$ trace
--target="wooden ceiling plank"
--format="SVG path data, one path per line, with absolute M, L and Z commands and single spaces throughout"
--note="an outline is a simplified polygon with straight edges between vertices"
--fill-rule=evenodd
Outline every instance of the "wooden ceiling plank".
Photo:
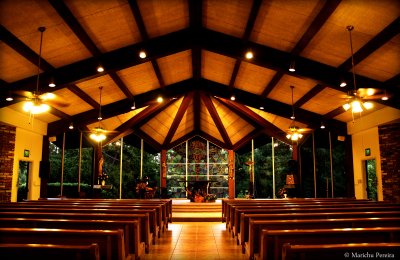
M 98 64 L 98 60 L 102 60 L 102 61 L 107 73 L 111 71 L 120 70 L 143 63 L 143 60 L 138 57 L 133 57 L 132 54 L 143 48 L 143 43 L 138 43 L 103 54 L 97 59 L 91 58 L 84 60 L 56 69 L 51 73 L 41 73 L 44 74 L 42 78 L 50 78 L 53 74 L 57 78 L 58 88 L 59 89 L 69 84 L 74 84 L 83 80 L 97 77 L 99 73 L 93 68 L 96 68 Z M 173 53 L 177 53 L 190 48 L 190 30 L 186 29 L 180 31 L 152 39 L 146 42 L 147 49 L 149 49 L 151 54 L 147 59 L 150 60 Z M 37 77 L 32 76 L 9 84 L 8 89 L 1 89 L 0 92 L 11 90 L 26 90 L 33 91 Z M 51 91 L 50 87 L 44 87 L 43 91 Z
M 385 44 L 400 33 L 400 17 L 395 20 L 383 30 L 379 33 L 367 43 L 358 50 L 354 55 L 354 63 L 355 65 L 359 63 Z M 352 68 L 352 62 L 350 56 L 345 62 L 338 67 L 340 70 L 347 71 Z
M 261 6 L 262 1 L 260 0 L 254 0 L 246 26 L 244 33 L 242 37 L 243 42 L 247 42 L 249 39 L 254 26 L 254 24 Z M 237 59 L 233 70 L 229 84 L 229 88 L 232 92 L 233 87 L 234 89 L 234 84 L 236 80 L 242 59 Z
M 311 24 L 307 29 L 301 38 L 291 52 L 294 55 L 299 55 L 309 43 L 322 27 L 341 2 L 341 0 L 330 0 L 332 1 L 327 1 L 320 11 Z
M 167 135 L 166 136 L 164 140 L 163 146 L 164 146 L 169 143 L 170 143 L 178 127 L 181 122 L 183 117 L 189 106 L 189 105 L 193 98 L 193 92 L 189 92 L 184 98 L 176 114 L 172 124 L 171 125 Z
M 36 52 L 31 49 L 10 32 L 2 25 L 0 25 L 0 40 L 7 44 L 7 45 L 13 49 L 30 62 L 36 66 L 38 65 L 39 57 L 39 56 Z M 45 70 L 46 71 L 51 71 L 55 68 L 42 58 L 41 59 L 41 66 L 40 64 L 41 69 Z
M 201 93 L 201 98 L 210 114 L 212 118 L 224 141 L 228 147 L 232 147 L 232 144 L 228 134 L 216 109 L 209 96 L 208 96 L 203 93 Z
M 232 149 L 233 146 L 231 144 L 230 146 L 225 143 L 224 143 L 212 136 L 202 131 L 200 131 L 199 136 L 200 136 L 213 143 L 218 146 L 222 148 L 228 149 Z
M 254 43 L 249 43 L 249 47 L 259 55 L 248 61 L 249 62 L 259 66 L 274 70 L 297 77 L 304 78 L 309 78 L 336 90 L 344 93 L 347 91 L 338 86 L 338 80 L 343 72 L 334 67 L 324 64 L 299 56 L 293 57 L 294 55 L 265 46 Z M 210 51 L 236 59 L 242 57 L 242 43 L 240 39 L 214 31 L 203 29 L 203 33 L 202 39 L 208 39 L 202 42 L 203 46 L 206 50 Z M 357 82 L 363 85 L 373 85 L 380 89 L 383 83 L 363 76 L 357 75 Z M 294 58 L 296 61 L 296 72 L 289 72 L 287 66 Z
M 315 35 L 321 28 L 329 17 L 335 11 L 341 0 L 335 0 L 333 1 L 327 1 L 321 10 L 310 25 L 297 43 L 295 47 L 292 49 L 291 54 L 296 56 L 300 54 L 302 50 L 306 47 Z M 262 96 L 267 97 L 269 94 L 275 87 L 283 76 L 285 74 L 282 72 L 278 72 L 274 77 L 268 84 L 264 91 L 263 90 Z
M 327 87 L 319 84 L 318 84 L 315 86 L 309 91 L 301 98 L 294 103 L 293 106 L 293 107 L 298 108 L 305 104 L 306 103 L 315 96 L 326 88 Z
M 250 109 L 245 106 L 229 100 L 224 100 L 224 103 L 232 110 L 243 118 L 248 118 L 256 123 L 258 126 L 263 128 L 269 136 L 271 136 L 275 137 L 279 136 L 279 133 L 282 133 L 282 130 L 277 127 L 259 115 L 255 113 Z
M 71 29 L 84 45 L 91 53 L 94 56 L 98 56 L 102 53 L 100 51 L 78 21 L 70 10 L 62 0 L 49 0 L 49 2 L 57 12 L 68 25 Z

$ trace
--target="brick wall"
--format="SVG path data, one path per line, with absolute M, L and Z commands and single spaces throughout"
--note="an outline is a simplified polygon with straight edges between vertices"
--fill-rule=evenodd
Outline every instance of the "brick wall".
M 12 177 L 13 173 L 14 155 L 15 148 L 16 128 L 11 126 L 0 123 L 0 202 L 11 202 Z
M 381 157 L 382 184 L 383 186 L 383 197 L 384 201 L 400 202 L 400 123 L 393 123 L 395 124 L 384 125 L 379 127 L 379 141 Z

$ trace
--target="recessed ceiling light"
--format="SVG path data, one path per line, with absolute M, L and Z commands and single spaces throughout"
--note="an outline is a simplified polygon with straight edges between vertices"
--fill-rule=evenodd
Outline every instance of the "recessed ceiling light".
M 247 51 L 245 55 L 246 59 L 252 59 L 254 56 L 252 51 L 248 51 L 248 53 Z
M 147 56 L 146 52 L 142 50 L 142 51 L 139 52 L 139 57 L 143 59 L 147 57 Z

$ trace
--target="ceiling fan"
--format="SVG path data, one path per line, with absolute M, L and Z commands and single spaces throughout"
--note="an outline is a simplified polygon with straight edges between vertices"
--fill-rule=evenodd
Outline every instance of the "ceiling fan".
M 40 33 L 40 43 L 38 64 L 37 69 L 37 73 L 36 88 L 33 92 L 21 90 L 19 91 L 12 91 L 17 95 L 23 97 L 26 102 L 25 102 L 23 106 L 23 110 L 32 114 L 39 114 L 48 111 L 50 108 L 50 106 L 58 106 L 65 107 L 70 105 L 66 102 L 64 100 L 53 93 L 48 92 L 46 93 L 42 93 L 39 91 L 40 77 L 40 72 L 41 58 L 43 38 L 43 34 L 46 29 L 45 27 L 39 27 L 38 29 Z
M 292 121 L 287 131 L 285 132 L 287 133 L 286 138 L 293 141 L 297 141 L 303 137 L 303 133 L 307 133 L 312 131 L 312 129 L 306 128 L 301 128 L 297 126 L 295 122 L 294 105 L 293 98 L 294 86 L 290 86 L 292 94 L 292 116 L 290 117 L 292 120 Z
M 100 95 L 99 100 L 99 107 L 98 122 L 98 126 L 94 127 L 90 132 L 90 133 L 89 137 L 93 140 L 97 142 L 101 142 L 105 140 L 107 136 L 106 135 L 107 133 L 111 133 L 115 131 L 109 131 L 104 129 L 102 126 L 101 122 L 103 118 L 102 117 L 101 109 L 102 107 L 102 92 L 103 88 L 101 85 L 99 88 Z
M 354 28 L 351 24 L 346 27 L 349 33 L 350 46 L 351 54 L 352 74 L 353 86 L 353 90 L 349 90 L 347 94 L 342 97 L 347 100 L 343 107 L 346 111 L 351 109 L 352 113 L 360 113 L 373 107 L 373 104 L 367 100 L 378 100 L 376 99 L 387 100 L 389 97 L 385 90 L 372 88 L 357 88 L 356 83 L 354 60 L 353 48 L 352 41 L 352 33 L 351 33 Z

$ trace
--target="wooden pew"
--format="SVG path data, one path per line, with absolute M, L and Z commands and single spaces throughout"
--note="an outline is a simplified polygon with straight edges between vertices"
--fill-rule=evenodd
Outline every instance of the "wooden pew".
M 151 234 L 155 234 L 151 237 L 153 238 L 152 243 L 155 244 L 156 234 L 160 235 L 160 232 L 157 220 L 157 210 L 151 207 L 147 209 L 143 208 L 117 209 L 111 208 L 97 208 L 93 207 L 89 208 L 84 206 L 83 207 L 77 206 L 66 205 L 63 207 L 22 207 L 24 206 L 10 207 L 0 206 L 0 214 L 7 212 L 17 212 L 21 211 L 28 212 L 52 212 L 60 214 L 69 213 L 87 213 L 110 214 L 116 214 L 120 215 L 131 214 L 149 214 L 150 232 Z
M 123 232 L 122 230 L 84 230 L 62 229 L 49 229 L 27 228 L 0 228 L 0 243 L 12 244 L 19 243 L 28 244 L 26 243 L 41 244 L 79 245 L 89 245 L 96 242 L 99 246 L 99 254 L 101 260 L 130 260 L 129 254 L 126 254 L 124 245 Z
M 352 218 L 330 219 L 294 219 L 289 221 L 287 220 L 254 220 L 250 219 L 249 228 L 249 237 L 242 247 L 242 251 L 245 251 L 249 258 L 252 260 L 255 254 L 259 253 L 260 243 L 261 245 L 260 236 L 261 230 L 266 229 L 270 230 L 289 229 L 316 229 L 345 228 L 353 228 L 376 227 L 396 227 L 400 221 L 400 217 L 395 218 Z
M 90 260 L 100 260 L 99 247 L 97 243 L 94 243 L 86 245 L 72 245 L 50 244 L 35 244 L 31 243 L 27 244 L 15 243 L 0 243 L 0 252 L 1 258 L 5 260 L 10 259 L 29 259 L 52 260 L 56 259 L 59 260 L 81 260 L 85 259 Z
M 88 203 L 94 204 L 117 205 L 138 205 L 142 204 L 149 205 L 161 205 L 163 208 L 163 217 L 167 223 L 171 222 L 172 214 L 172 199 L 88 199 L 66 198 L 43 198 L 45 199 L 33 200 L 26 200 L 23 202 L 36 203 L 40 202 L 59 203 L 81 203 L 90 204 Z
M 341 202 L 330 202 L 308 201 L 304 201 L 300 203 L 296 203 L 292 201 L 291 202 L 275 203 L 242 203 L 235 205 L 230 205 L 227 210 L 226 221 L 227 226 L 230 232 L 233 227 L 235 223 L 236 216 L 240 214 L 236 212 L 239 211 L 249 209 L 261 209 L 259 210 L 266 209 L 276 210 L 283 209 L 292 210 L 296 208 L 307 208 L 305 207 L 313 208 L 336 207 L 336 208 L 343 207 L 357 207 L 362 206 L 367 207 L 388 206 L 388 205 L 393 207 L 394 205 L 389 203 L 367 202 L 358 202 L 356 203 L 339 201 Z M 398 204 L 397 206 L 400 208 L 400 206 Z
M 143 211 L 148 211 L 150 219 L 150 227 L 151 231 L 159 237 L 161 236 L 162 228 L 163 224 L 161 218 L 161 205 L 140 205 L 112 206 L 93 204 L 87 204 L 89 205 L 79 203 L 75 204 L 39 204 L 11 203 L 2 203 L 0 206 L 0 212 L 8 211 L 21 210 L 29 211 L 46 212 L 80 212 L 87 213 L 85 212 L 110 213 L 120 214 L 131 213 L 137 213 L 135 212 L 143 213 Z
M 145 242 L 145 250 L 147 254 L 149 251 L 150 245 L 154 240 L 153 235 L 150 231 L 149 222 L 149 216 L 147 213 L 137 214 L 112 214 L 90 213 L 62 213 L 62 214 L 54 212 L 33 212 L 18 211 L 14 212 L 0 212 L 0 219 L 5 218 L 29 218 L 56 219 L 66 219 L 89 220 L 99 220 L 97 221 L 106 220 L 130 220 L 128 221 L 136 220 L 140 220 L 141 241 Z
M 0 228 L 7 227 L 43 228 L 74 229 L 93 230 L 100 229 L 105 230 L 120 229 L 124 231 L 125 248 L 127 253 L 131 254 L 133 259 L 140 259 L 145 250 L 145 246 L 144 242 L 141 242 L 140 231 L 140 224 L 139 220 L 98 220 L 88 219 L 84 220 L 74 219 L 56 219 L 34 218 L 0 218 Z
M 359 218 L 363 219 L 374 218 L 400 218 L 400 212 L 396 211 L 392 211 L 380 212 L 368 211 L 370 212 L 336 212 L 314 213 L 291 213 L 269 214 L 242 214 L 241 217 L 243 220 L 241 223 L 242 226 L 240 235 L 239 236 L 239 243 L 242 247 L 242 252 L 250 252 L 247 250 L 245 250 L 246 242 L 248 242 L 250 238 L 250 221 L 285 221 L 288 223 L 294 220 L 315 219 L 315 220 L 322 219 L 344 219 Z M 252 238 L 256 239 L 258 238 L 253 230 Z M 246 225 L 243 223 L 247 223 Z
M 261 232 L 261 243 L 260 254 L 255 257 L 255 259 L 271 260 L 272 259 L 276 260 L 281 259 L 281 255 L 283 244 L 287 243 L 296 244 L 326 244 L 359 243 L 368 243 L 372 242 L 376 243 L 389 242 L 387 243 L 396 242 L 400 242 L 400 227 L 379 227 L 377 228 L 349 228 L 327 229 L 294 229 L 289 232 L 286 230 L 273 230 L 263 229 Z
M 71 205 L 84 205 L 100 207 L 111 207 L 126 208 L 142 206 L 147 208 L 152 205 L 156 206 L 159 216 L 157 220 L 160 227 L 162 227 L 162 231 L 168 228 L 168 222 L 171 222 L 172 214 L 172 200 L 166 200 L 154 199 L 150 200 L 146 199 L 79 199 L 57 198 L 51 198 L 47 199 L 33 200 L 28 200 L 18 203 L 24 205 L 29 204 L 52 205 L 63 205 L 67 204 Z
M 346 204 L 341 206 L 333 205 L 325 205 L 321 206 L 317 205 L 302 205 L 294 207 L 265 207 L 261 206 L 253 207 L 240 207 L 234 208 L 232 213 L 233 215 L 230 221 L 231 225 L 232 237 L 238 236 L 238 233 L 240 233 L 240 217 L 242 213 L 269 213 L 302 213 L 333 212 L 341 212 L 370 211 L 394 211 L 396 210 L 400 212 L 400 206 L 397 204 L 378 204 L 374 206 L 370 205 L 368 206 L 353 204 Z
M 400 243 L 358 243 L 336 244 L 317 244 L 295 245 L 289 243 L 285 243 L 282 248 L 282 260 L 300 260 L 304 259 L 311 260 L 318 260 L 322 259 L 326 260 L 349 259 L 359 258 L 360 259 L 370 258 L 377 259 L 396 259 L 400 253 Z
M 222 207 L 222 222 L 226 222 L 226 217 L 229 216 L 230 206 L 239 205 L 263 204 L 266 205 L 280 205 L 297 204 L 301 203 L 302 204 L 323 204 L 330 203 L 328 204 L 347 203 L 363 203 L 374 202 L 366 199 L 344 198 L 291 198 L 289 199 L 221 199 Z
M 104 203 L 109 205 L 120 204 L 155 204 L 159 204 L 165 207 L 165 218 L 168 222 L 172 223 L 172 199 L 100 199 L 68 198 L 42 198 L 38 200 L 26 200 L 23 202 L 44 202 L 42 201 L 53 203 L 64 203 L 76 202 L 85 203 Z

